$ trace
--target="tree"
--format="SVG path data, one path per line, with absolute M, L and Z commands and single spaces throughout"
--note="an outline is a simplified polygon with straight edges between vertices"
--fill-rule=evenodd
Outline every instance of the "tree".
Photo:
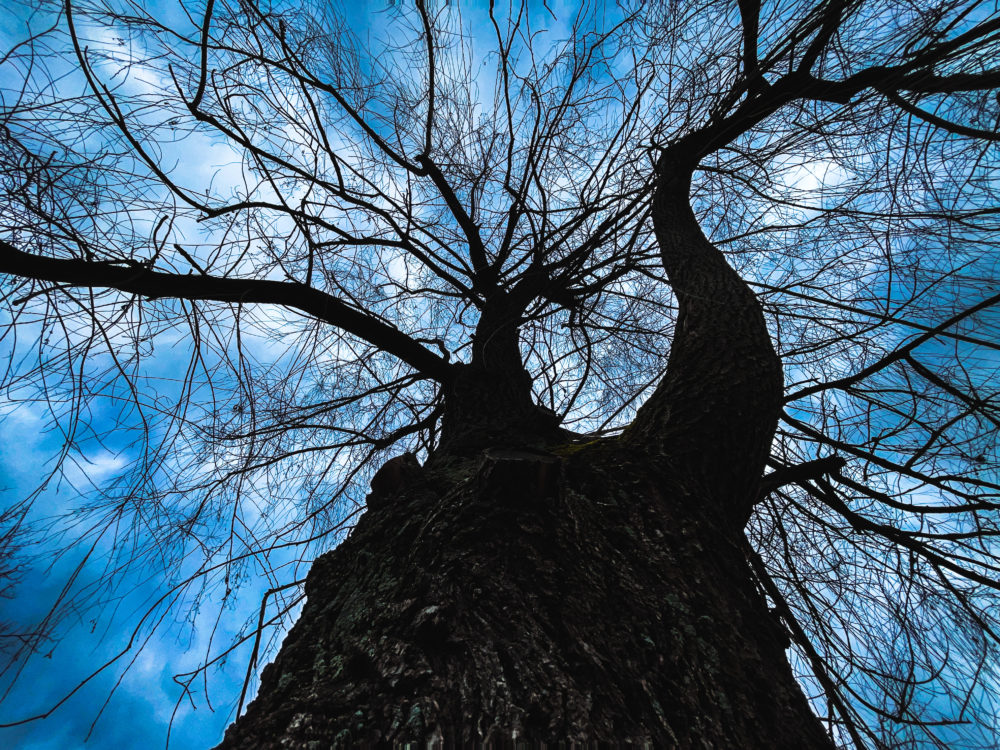
M 210 664 L 244 646 L 252 680 L 264 632 L 306 596 L 300 617 L 221 747 L 325 746 L 378 741 L 623 740 L 681 747 L 995 746 L 998 530 L 996 274 L 1000 20 L 986 3 L 876 0 L 596 5 L 567 16 L 534 4 L 462 8 L 417 1 L 353 22 L 332 6 L 211 0 L 161 17 L 135 4 L 68 3 L 3 59 L 17 84 L 4 90 L 4 208 L 0 252 L 13 360 L 3 379 L 9 398 L 43 404 L 63 436 L 62 470 L 100 444 L 129 445 L 134 461 L 81 509 L 89 528 L 71 541 L 93 551 L 110 535 L 107 582 L 65 589 L 61 609 L 114 597 L 113 581 L 140 567 L 168 571 L 166 588 L 134 632 L 200 595 L 227 604 L 253 570 L 271 582 L 251 629 L 183 680 L 188 690 Z M 166 377 L 153 351 L 179 345 L 189 359 L 183 377 Z M 232 162 L 212 176 L 184 155 L 211 145 Z M 302 581 L 296 565 L 329 547 Z M 15 661 L 39 647 L 28 638 Z

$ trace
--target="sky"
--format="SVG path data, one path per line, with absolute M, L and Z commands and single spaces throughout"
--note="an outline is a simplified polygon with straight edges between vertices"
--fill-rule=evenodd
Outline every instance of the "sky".
M 249 583 L 235 606 L 230 605 L 217 626 L 210 603 L 194 623 L 184 619 L 185 607 L 178 607 L 159 622 L 160 610 L 135 633 L 136 621 L 164 591 L 164 580 L 135 569 L 122 581 L 120 598 L 96 612 L 86 611 L 62 621 L 58 641 L 48 642 L 29 661 L 12 689 L 9 669 L 0 678 L 0 691 L 6 690 L 0 708 L 0 746 L 22 750 L 71 750 L 78 748 L 192 748 L 213 747 L 234 717 L 249 660 L 249 641 L 228 660 L 211 668 L 208 683 L 194 682 L 189 701 L 173 676 L 198 667 L 212 637 L 216 643 L 237 637 L 244 623 L 256 616 L 267 581 Z M 0 509 L 37 492 L 29 519 L 37 521 L 66 512 L 80 503 L 81 498 L 113 478 L 136 454 L 125 429 L 120 440 L 88 448 L 60 481 L 52 480 L 39 492 L 39 483 L 50 473 L 63 444 L 62 434 L 52 430 L 43 407 L 31 403 L 6 404 L 0 441 Z M 40 565 L 21 572 L 20 583 L 0 599 L 0 620 L 12 633 L 36 623 L 58 599 L 67 579 L 79 565 L 77 581 L 99 581 L 107 574 L 102 563 L 86 562 L 81 548 L 54 559 L 54 552 L 65 547 L 65 537 L 52 538 L 43 530 L 33 538 L 31 552 Z M 191 178 L 238 181 L 231 150 L 200 138 L 175 146 L 175 155 L 184 158 Z M 5 3 L 0 19 L 0 46 L 3 50 L 44 26 L 45 14 L 32 15 L 26 6 Z M 167 380 L 186 365 L 191 349 L 180 339 L 143 362 L 147 374 Z M 97 430 L 112 424 L 118 415 L 97 405 L 93 414 Z M 177 6 L 172 0 L 156 0 L 149 9 L 176 18 Z M 10 361 L 14 347 L 10 338 L 0 341 L 0 361 Z M 107 535 L 98 541 L 95 560 L 114 543 Z M 80 82 L 71 76 L 58 83 L 67 90 Z M 48 718 L 17 724 L 21 720 L 49 712 Z M 142 77 L 134 77 L 130 85 L 143 86 Z M 96 672 L 95 668 L 110 661 L 110 667 Z
M 213 746 L 233 717 L 249 658 L 249 642 L 211 670 L 207 693 L 204 681 L 193 682 L 189 701 L 173 676 L 199 666 L 207 649 L 238 637 L 247 621 L 254 619 L 265 591 L 276 581 L 262 578 L 247 581 L 238 599 L 221 601 L 215 589 L 202 601 L 189 592 L 161 621 L 162 606 L 135 631 L 135 624 L 162 596 L 166 586 L 191 573 L 182 562 L 165 580 L 153 569 L 131 568 L 122 582 L 121 593 L 99 612 L 83 612 L 64 623 L 72 627 L 53 645 L 36 653 L 0 708 L 0 724 L 10 724 L 56 707 L 48 718 L 0 729 L 0 745 L 29 750 L 86 747 L 158 747 L 167 745 L 184 748 Z M 36 535 L 33 550 L 45 564 L 23 572 L 20 585 L 0 601 L 0 622 L 10 623 L 10 629 L 38 620 L 59 598 L 65 581 L 78 567 L 78 582 L 99 582 L 107 574 L 103 562 L 117 551 L 112 535 L 98 536 L 88 558 L 84 547 L 55 558 L 55 551 L 84 528 L 70 526 L 69 536 Z M 96 402 L 90 413 L 96 432 L 117 423 L 117 435 L 102 443 L 90 439 L 81 448 L 79 463 L 38 491 L 30 520 L 39 520 L 73 509 L 137 458 L 142 447 L 134 442 L 135 417 Z M 0 509 L 36 491 L 64 445 L 63 435 L 51 430 L 44 410 L 39 404 L 7 404 L 0 442 Z M 239 156 L 225 145 L 197 135 L 162 148 L 163 161 L 182 165 L 181 174 L 196 183 L 209 181 L 217 191 L 238 190 L 242 183 Z M 793 187 L 806 194 L 834 188 L 848 177 L 824 154 L 805 159 L 800 153 L 772 166 L 770 176 L 787 188 Z M 160 339 L 144 360 L 144 375 L 166 395 L 177 394 L 176 373 L 189 365 L 191 351 L 182 333 Z M 14 5 L 15 12 L 0 17 L 0 50 L 23 37 L 29 14 L 24 6 Z M 358 36 L 381 33 L 390 15 L 376 2 L 351 18 Z M 170 82 L 133 72 L 120 89 L 124 93 L 154 92 Z M 278 361 L 284 356 L 273 340 L 251 338 L 246 344 L 259 362 Z M 154 0 L 145 6 L 171 23 L 186 24 L 173 0 Z M 812 218 L 808 212 L 778 210 L 760 218 L 765 223 Z M 294 319 L 277 312 L 260 324 L 273 330 L 294 326 Z M 468 3 L 467 19 L 486 28 L 479 3 Z M 544 21 L 555 37 L 566 29 L 539 10 L 539 26 Z M 558 19 L 566 18 L 573 3 L 548 3 Z M 389 262 L 388 275 L 398 277 L 407 272 L 405 260 Z M 10 338 L 0 341 L 0 353 L 5 361 L 13 356 L 15 344 Z M 93 33 L 94 45 L 116 46 L 116 36 Z M 71 72 L 56 84 L 66 90 L 80 83 Z M 72 693 L 98 664 L 114 662 Z M 153 214 L 135 216 L 137 224 L 154 225 L 158 217 Z M 25 327 L 21 334 L 23 346 L 39 330 Z M 194 238 L 200 230 L 193 225 L 176 228 Z M 44 15 L 30 19 L 33 31 L 44 25 Z M 13 673 L 0 676 L 0 690 L 7 688 Z M 183 616 L 194 609 L 193 621 Z M 294 619 L 294 607 L 284 622 Z M 102 71 L 113 77 L 111 66 Z

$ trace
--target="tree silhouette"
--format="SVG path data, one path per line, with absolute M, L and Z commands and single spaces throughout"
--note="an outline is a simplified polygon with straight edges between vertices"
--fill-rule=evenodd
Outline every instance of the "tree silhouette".
M 269 591 L 234 644 L 210 646 L 202 668 L 179 679 L 188 693 L 210 665 L 235 652 L 249 663 L 241 709 L 274 628 L 308 594 L 308 602 L 245 716 L 227 733 L 226 748 L 411 740 L 628 740 L 680 746 L 995 746 L 998 555 L 997 260 L 1000 20 L 990 3 L 875 1 L 596 4 L 567 15 L 534 3 L 487 8 L 417 2 L 360 14 L 320 4 L 210 1 L 157 14 L 136 4 L 74 3 L 38 11 L 46 24 L 4 56 L 1 266 L 10 363 L 2 381 L 10 403 L 43 409 L 63 445 L 50 480 L 81 475 L 102 449 L 129 461 L 63 520 L 67 548 L 87 551 L 47 618 L 10 656 L 19 676 L 65 613 L 118 601 L 120 582 L 147 570 L 161 571 L 162 597 L 145 609 L 117 665 L 169 611 L 233 602 L 245 581 L 263 575 Z M 76 576 L 99 557 L 105 573 L 92 581 Z

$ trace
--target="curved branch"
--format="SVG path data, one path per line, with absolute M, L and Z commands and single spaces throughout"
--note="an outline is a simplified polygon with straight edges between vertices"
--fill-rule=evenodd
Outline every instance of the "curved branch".
M 354 309 L 330 294 L 297 282 L 269 280 L 226 278 L 206 275 L 190 276 L 154 271 L 141 264 L 126 266 L 75 259 L 58 259 L 25 253 L 0 239 L 0 272 L 38 280 L 92 288 L 109 288 L 153 298 L 165 297 L 190 300 L 205 300 L 234 303 L 258 303 L 283 305 L 340 328 L 397 357 L 425 376 L 443 383 L 450 381 L 454 369 L 443 358 L 417 343 L 403 332 L 371 316 Z
M 760 304 L 752 290 L 727 263 L 722 253 L 703 235 L 687 198 L 692 170 L 687 154 L 668 148 L 659 159 L 652 215 L 662 262 L 678 300 L 679 313 L 666 372 L 654 393 L 639 411 L 624 437 L 676 471 L 699 482 L 702 491 L 725 506 L 735 524 L 746 518 L 757 497 L 758 487 L 778 420 L 783 386 L 780 361 L 773 348 Z
M 430 157 L 422 154 L 415 159 L 430 178 L 445 201 L 452 214 L 465 234 L 468 245 L 470 259 L 473 265 L 473 288 L 477 289 L 485 287 L 485 291 L 493 291 L 496 286 L 495 272 L 490 268 L 485 248 L 477 225 L 463 205 L 441 170 Z
M 701 158 L 723 147 L 751 129 L 782 107 L 796 100 L 810 100 L 846 104 L 867 89 L 873 89 L 889 96 L 887 92 L 902 91 L 937 93 L 990 89 L 1000 85 L 1000 71 L 994 68 L 978 73 L 960 73 L 942 76 L 933 73 L 933 67 L 973 44 L 981 41 L 1000 30 L 1000 18 L 989 19 L 947 42 L 927 45 L 902 64 L 891 66 L 872 66 L 858 71 L 841 80 L 827 80 L 812 75 L 809 71 L 836 28 L 847 4 L 838 0 L 831 0 L 820 31 L 798 67 L 780 78 L 775 83 L 748 96 L 729 116 L 718 119 L 685 135 L 675 143 L 675 150 L 693 165 Z M 937 125 L 965 135 L 995 140 L 997 134 L 941 121 Z M 913 115 L 927 119 L 924 112 L 903 101 L 892 100 Z

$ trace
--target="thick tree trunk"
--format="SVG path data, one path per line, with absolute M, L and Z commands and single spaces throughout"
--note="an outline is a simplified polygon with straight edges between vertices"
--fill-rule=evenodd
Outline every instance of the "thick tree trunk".
M 793 678 L 783 651 L 786 642 L 755 586 L 732 526 L 712 512 L 701 513 L 686 488 L 651 472 L 618 439 L 547 453 L 507 450 L 488 451 L 478 459 L 449 460 L 411 477 L 411 485 L 366 513 L 346 543 L 316 561 L 306 584 L 308 602 L 275 662 L 264 670 L 259 696 L 227 734 L 221 748 L 327 748 L 366 743 L 440 740 L 445 745 L 506 740 L 651 742 L 656 747 L 810 748 L 831 746 Z
M 220 748 L 319 748 L 414 741 L 439 743 L 566 742 L 652 743 L 656 747 L 757 748 L 828 748 L 832 746 L 793 678 L 784 651 L 787 641 L 756 586 L 744 555 L 742 529 L 754 502 L 781 403 L 781 372 L 756 298 L 699 230 L 687 201 L 690 170 L 679 168 L 668 152 L 661 161 L 653 217 L 664 265 L 678 296 L 680 315 L 667 373 L 622 437 L 561 446 L 557 424 L 531 402 L 530 383 L 520 364 L 516 335 L 519 310 L 498 304 L 482 316 L 472 360 L 446 389 L 442 448 L 421 471 L 411 466 L 388 492 L 383 483 L 348 541 L 316 562 L 306 582 L 307 604 L 274 663 L 264 670 L 258 698 L 228 732 Z

